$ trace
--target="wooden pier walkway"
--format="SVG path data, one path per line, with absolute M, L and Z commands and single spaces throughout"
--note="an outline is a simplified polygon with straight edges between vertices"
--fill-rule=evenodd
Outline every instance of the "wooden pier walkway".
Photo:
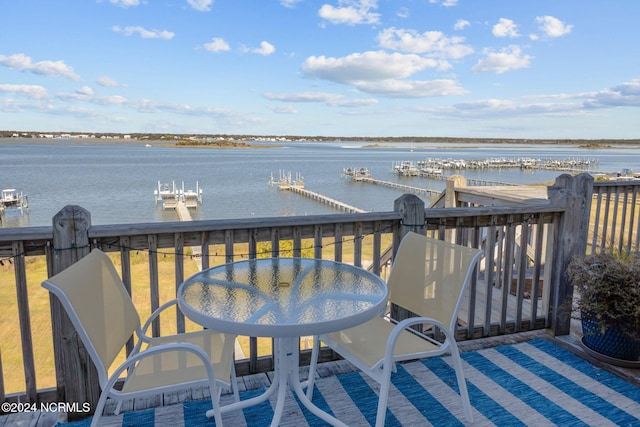
M 317 201 L 330 206 L 330 207 L 349 213 L 366 213 L 366 211 L 339 201 L 303 188 L 300 186 L 292 185 L 284 187 L 281 184 L 280 189 L 285 190 L 289 190 L 313 200 Z
M 361 178 L 358 182 L 362 182 L 392 187 L 404 191 L 416 194 L 421 194 L 429 196 L 436 196 L 440 194 L 440 191 L 411 186 L 406 185 L 393 182 L 383 181 L 378 179 L 370 178 Z
M 184 201 L 178 201 L 175 206 L 175 210 L 178 216 L 179 220 L 187 222 L 192 220 L 189 209 Z M 202 271 L 202 250 L 201 246 L 191 246 L 191 255 L 198 267 L 198 271 Z

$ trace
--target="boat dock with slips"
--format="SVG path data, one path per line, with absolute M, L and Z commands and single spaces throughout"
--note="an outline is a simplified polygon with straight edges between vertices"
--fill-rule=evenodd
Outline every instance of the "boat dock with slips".
M 183 180 L 181 188 L 177 187 L 175 181 L 171 183 L 162 183 L 158 180 L 158 188 L 154 192 L 155 205 L 162 204 L 163 209 L 174 209 L 179 210 L 181 205 L 186 208 L 197 208 L 202 202 L 202 190 L 196 181 L 196 190 L 185 190 L 184 182 Z
M 440 194 L 440 191 L 406 185 L 393 182 L 390 182 L 372 178 L 368 178 L 357 180 L 360 182 L 370 183 L 373 184 L 386 186 L 401 190 L 407 192 L 417 194 L 421 194 L 429 196 L 436 196 Z
M 269 181 L 269 183 L 272 187 L 277 185 L 280 190 L 288 190 L 327 205 L 335 209 L 350 213 L 365 213 L 366 211 L 312 191 L 305 189 L 303 180 L 301 174 L 296 174 L 296 179 L 292 179 L 292 175 L 291 172 L 285 173 L 280 170 L 280 178 L 276 181 L 271 174 Z
M 351 168 L 343 170 L 342 176 L 357 182 L 362 182 L 391 187 L 397 189 L 410 193 L 419 194 L 430 196 L 435 196 L 439 195 L 440 191 L 401 184 L 394 182 L 385 181 L 373 178 L 367 168 L 361 167 L 363 168 Z
M 280 169 L 278 181 L 274 179 L 273 174 L 270 175 L 269 181 L 269 185 L 273 186 L 277 186 L 281 190 L 288 190 L 292 187 L 304 188 L 304 181 L 302 175 L 299 173 L 297 173 L 294 179 L 291 172 L 286 172 Z
M 19 210 L 22 215 L 26 209 L 28 211 L 28 197 L 21 192 L 19 192 L 15 189 L 3 189 L 0 193 L 0 222 L 2 222 L 6 211 L 12 209 Z

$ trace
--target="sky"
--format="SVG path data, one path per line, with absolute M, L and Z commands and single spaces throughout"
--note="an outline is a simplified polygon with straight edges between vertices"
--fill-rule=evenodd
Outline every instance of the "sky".
M 0 0 L 0 129 L 19 131 L 269 135 L 477 137 L 481 138 L 640 139 L 640 0 L 109 0 Z

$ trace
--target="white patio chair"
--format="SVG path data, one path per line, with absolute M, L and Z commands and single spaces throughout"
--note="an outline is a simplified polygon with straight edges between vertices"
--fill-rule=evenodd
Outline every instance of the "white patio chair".
M 60 300 L 98 372 L 101 394 L 91 423 L 92 427 L 97 425 L 108 397 L 118 400 L 116 410 L 118 414 L 123 399 L 204 385 L 209 385 L 216 426 L 222 425 L 219 401 L 222 387 L 232 387 L 236 401 L 239 397 L 235 379 L 234 356 L 235 336 L 210 330 L 205 330 L 160 337 L 148 337 L 145 332 L 163 310 L 176 304 L 177 300 L 170 301 L 155 310 L 142 327 L 138 313 L 111 260 L 104 252 L 94 249 L 91 253 L 58 274 L 44 281 L 42 285 Z M 137 341 L 133 350 L 126 360 L 109 375 L 109 371 L 128 341 L 135 334 Z M 121 391 L 116 390 L 114 386 L 122 374 L 129 370 Z
M 465 416 L 470 423 L 473 418 L 461 361 L 455 337 L 457 315 L 465 289 L 471 278 L 475 267 L 481 255 L 481 251 L 429 238 L 415 233 L 408 233 L 403 239 L 394 260 L 388 281 L 389 301 L 415 313 L 418 317 L 413 317 L 397 323 L 386 317 L 379 317 L 350 329 L 316 337 L 311 358 L 307 395 L 311 400 L 319 349 L 321 341 L 331 348 L 381 385 L 376 422 L 377 427 L 384 425 L 392 372 L 396 371 L 395 362 L 439 356 L 449 352 L 452 358 Z M 439 330 L 444 336 L 443 343 L 423 333 L 419 335 L 408 327 L 424 323 L 424 332 Z

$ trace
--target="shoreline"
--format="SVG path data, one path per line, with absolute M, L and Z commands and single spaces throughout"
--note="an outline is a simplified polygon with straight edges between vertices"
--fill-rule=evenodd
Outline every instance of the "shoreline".
M 524 139 L 519 140 L 509 139 L 477 138 L 443 138 L 439 140 L 426 141 L 398 140 L 387 140 L 376 138 L 369 140 L 361 138 L 348 139 L 336 138 L 335 140 L 329 139 L 304 141 L 300 140 L 281 141 L 286 144 L 325 143 L 357 143 L 370 142 L 361 148 L 378 149 L 396 149 L 407 144 L 412 144 L 412 148 L 419 149 L 425 144 L 439 143 L 438 148 L 462 145 L 468 148 L 476 148 L 485 145 L 516 145 L 571 146 L 581 149 L 589 150 L 606 149 L 640 149 L 640 140 L 599 140 L 595 141 L 577 140 L 546 140 Z M 168 141 L 160 139 L 135 139 L 113 138 L 106 139 L 98 138 L 33 138 L 11 137 L 9 138 L 0 138 L 0 145 L 102 145 L 143 146 L 176 148 L 247 149 L 278 148 L 284 147 L 276 142 L 270 145 L 264 144 L 256 145 L 251 143 L 254 141 L 237 141 L 238 145 L 226 144 L 185 144 L 184 140 Z M 428 148 L 434 148 L 431 144 Z

